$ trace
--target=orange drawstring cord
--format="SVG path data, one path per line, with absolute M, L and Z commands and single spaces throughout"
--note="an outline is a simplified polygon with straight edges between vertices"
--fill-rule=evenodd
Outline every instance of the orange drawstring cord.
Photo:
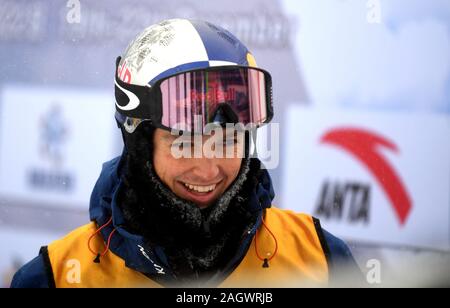
M 278 244 L 277 240 L 275 236 L 265 223 L 264 220 L 264 218 L 262 218 L 262 224 L 273 238 L 275 242 L 275 250 L 273 254 L 268 258 L 264 258 L 259 255 L 258 251 L 257 240 L 258 230 L 256 230 L 255 243 L 255 251 L 257 256 L 263 263 L 262 267 L 265 268 L 269 267 L 269 263 L 268 262 L 274 258 L 277 253 L 278 248 Z M 270 255 L 270 253 L 267 254 Z
M 96 252 L 90 247 L 90 243 L 93 237 L 95 236 L 102 230 L 106 227 L 111 224 L 112 220 L 112 216 L 108 221 L 107 223 L 106 223 L 95 231 L 89 238 L 88 241 L 88 248 L 92 254 L 96 255 L 96 256 L 93 262 L 96 263 L 100 263 L 100 257 L 103 257 L 108 252 L 110 245 L 110 244 L 112 237 L 116 230 L 115 227 L 108 237 L 107 242 L 107 244 L 105 250 L 101 253 Z

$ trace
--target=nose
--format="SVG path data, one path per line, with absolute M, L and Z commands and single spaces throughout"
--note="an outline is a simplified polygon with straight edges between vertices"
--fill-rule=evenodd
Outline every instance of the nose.
M 215 159 L 207 158 L 197 158 L 193 160 L 195 161 L 195 166 L 192 172 L 193 177 L 200 183 L 209 184 L 212 182 L 214 182 L 220 178 L 220 169 Z

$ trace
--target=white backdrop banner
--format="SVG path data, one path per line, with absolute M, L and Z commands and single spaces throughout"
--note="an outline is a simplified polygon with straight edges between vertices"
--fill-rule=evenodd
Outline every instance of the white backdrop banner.
M 114 136 L 112 132 L 115 128 L 113 96 L 110 92 L 96 91 L 84 89 L 8 86 L 2 88 L 0 111 L 0 195 L 6 197 L 36 203 L 63 206 L 87 207 L 93 186 L 100 172 L 102 162 L 112 158 L 114 149 Z
M 293 107 L 288 113 L 287 123 L 289 135 L 284 140 L 290 144 L 285 146 L 285 178 L 283 196 L 283 207 L 292 208 L 298 211 L 310 213 L 321 219 L 323 226 L 329 231 L 343 238 L 383 244 L 404 245 L 444 250 L 450 250 L 449 222 L 450 156 L 450 117 L 443 115 L 429 115 L 393 112 L 380 112 L 363 113 L 347 111 L 343 112 L 299 107 Z

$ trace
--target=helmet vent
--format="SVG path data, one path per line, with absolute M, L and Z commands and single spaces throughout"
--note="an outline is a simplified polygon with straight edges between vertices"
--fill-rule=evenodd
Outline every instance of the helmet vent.
M 231 44 L 235 46 L 237 43 L 237 41 L 227 34 L 225 32 L 221 31 L 217 33 L 217 34 L 225 40 L 229 42 Z
M 208 22 L 205 23 L 213 30 L 216 31 L 217 34 L 222 38 L 228 42 L 233 45 L 236 45 L 237 43 L 236 39 L 231 36 L 225 32 L 221 29 L 216 26 L 215 25 Z

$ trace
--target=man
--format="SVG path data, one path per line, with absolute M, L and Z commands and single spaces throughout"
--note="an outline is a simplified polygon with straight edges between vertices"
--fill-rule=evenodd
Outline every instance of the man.
M 332 280 L 335 270 L 344 264 L 353 270 L 357 268 L 349 250 L 343 242 L 321 229 L 319 221 L 310 216 L 278 209 L 271 205 L 274 194 L 269 175 L 257 158 L 250 158 L 249 148 L 251 135 L 257 127 L 270 122 L 273 115 L 270 73 L 258 68 L 252 55 L 242 43 L 229 32 L 211 23 L 193 20 L 176 19 L 162 22 L 144 30 L 117 60 L 115 81 L 116 117 L 125 145 L 123 155 L 105 164 L 91 196 L 90 209 L 91 223 L 76 229 L 65 237 L 41 249 L 39 256 L 19 270 L 12 282 L 12 287 L 103 287 L 210 286 L 233 287 L 325 285 Z

